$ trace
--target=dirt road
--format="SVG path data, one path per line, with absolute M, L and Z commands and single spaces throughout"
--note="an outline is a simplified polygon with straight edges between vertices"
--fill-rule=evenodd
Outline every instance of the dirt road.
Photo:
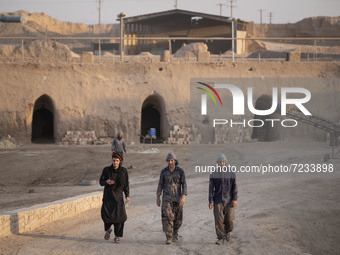
M 298 177 L 284 178 L 274 175 L 242 177 L 238 179 L 239 191 L 239 201 L 236 212 L 235 228 L 232 234 L 232 241 L 226 245 L 220 246 L 214 244 L 216 239 L 212 212 L 208 208 L 207 196 L 208 190 L 208 175 L 193 173 L 189 166 L 189 147 L 161 145 L 152 147 L 131 148 L 126 160 L 126 167 L 134 162 L 135 168 L 131 168 L 131 204 L 128 208 L 128 219 L 121 244 L 116 244 L 111 240 L 105 242 L 103 226 L 100 216 L 100 209 L 92 210 L 72 218 L 46 225 L 32 232 L 3 238 L 0 242 L 0 254 L 212 254 L 335 254 L 339 252 L 337 238 L 340 234 L 340 216 L 339 160 L 329 160 L 336 170 L 328 177 L 310 174 Z M 178 156 L 187 173 L 188 195 L 184 209 L 184 221 L 180 232 L 181 240 L 180 244 L 164 245 L 165 237 L 161 227 L 160 208 L 155 205 L 155 193 L 160 166 L 164 166 L 164 157 L 169 150 L 174 151 Z M 251 164 L 262 161 L 280 164 L 296 161 L 313 163 L 322 162 L 324 153 L 330 150 L 328 144 L 313 142 L 295 142 L 286 142 L 239 144 L 224 147 L 224 151 L 229 158 L 239 164 Z M 93 153 L 103 160 L 107 154 L 105 149 L 98 147 L 77 148 L 73 147 L 55 154 L 70 153 L 86 155 Z M 48 160 L 52 160 L 56 147 L 47 146 L 45 155 Z M 190 151 L 202 155 L 206 148 L 197 146 Z M 102 167 L 98 167 L 96 171 L 84 177 L 98 177 Z M 79 187 L 68 183 L 65 189 Z M 100 190 L 100 186 L 92 186 L 87 189 Z M 64 171 L 74 177 L 75 172 Z M 44 145 L 37 150 L 45 151 Z M 42 184 L 34 186 L 34 189 L 41 187 Z M 70 180 L 68 176 L 64 176 L 65 180 Z M 17 164 L 11 161 L 7 164 Z M 4 163 L 5 157 L 0 158 Z M 6 153 L 0 153 L 1 157 Z

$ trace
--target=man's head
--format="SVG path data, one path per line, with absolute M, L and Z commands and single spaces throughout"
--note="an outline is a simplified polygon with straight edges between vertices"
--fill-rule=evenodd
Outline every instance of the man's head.
M 178 165 L 178 161 L 176 155 L 173 153 L 168 153 L 167 158 L 166 156 L 166 160 L 167 162 L 169 167 L 171 168 L 172 167 L 176 167 L 174 166 Z
M 224 154 L 220 154 L 220 156 L 219 154 L 216 160 L 216 163 L 221 166 L 226 166 L 228 161 L 225 155 Z
M 118 168 L 120 163 L 123 161 L 123 157 L 119 154 L 115 152 L 113 152 L 112 155 L 112 160 L 114 168 L 116 169 Z
M 118 132 L 117 137 L 119 139 L 123 138 L 123 133 L 122 132 Z

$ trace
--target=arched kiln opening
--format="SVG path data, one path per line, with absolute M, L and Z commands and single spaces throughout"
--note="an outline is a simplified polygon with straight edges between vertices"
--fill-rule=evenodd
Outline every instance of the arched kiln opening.
M 43 95 L 37 99 L 34 105 L 32 125 L 32 137 L 31 139 L 33 143 L 54 143 L 54 108 L 52 100 L 49 96 Z

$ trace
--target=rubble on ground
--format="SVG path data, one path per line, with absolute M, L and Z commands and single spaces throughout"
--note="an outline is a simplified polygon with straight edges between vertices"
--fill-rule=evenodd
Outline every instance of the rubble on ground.
M 202 43 L 196 43 L 186 44 L 184 43 L 180 49 L 176 51 L 176 52 L 174 55 L 175 58 L 186 58 L 195 57 L 197 58 L 199 54 L 199 52 L 208 52 L 208 47 L 206 44 Z
M 4 137 L 0 139 L 0 149 L 8 149 L 17 147 L 16 142 L 9 134 L 7 137 Z
M 0 48 L 0 55 L 8 57 L 17 57 L 22 55 L 32 57 L 61 57 L 61 56 L 69 58 L 79 58 L 79 55 L 70 50 L 70 48 L 65 44 L 57 42 L 58 41 L 48 40 L 44 41 L 40 40 L 34 40 L 24 45 L 24 47 L 20 46 L 2 45 Z

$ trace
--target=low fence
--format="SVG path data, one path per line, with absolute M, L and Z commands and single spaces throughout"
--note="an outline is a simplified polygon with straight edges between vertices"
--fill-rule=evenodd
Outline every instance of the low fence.
M 340 61 L 340 38 L 336 37 L 304 38 L 239 38 L 214 37 L 198 38 L 176 37 L 124 37 L 122 51 L 119 44 L 120 37 L 46 37 L 0 37 L 0 62 L 63 62 L 73 64 L 89 63 L 93 64 L 100 63 L 133 62 L 207 62 L 262 61 Z M 236 54 L 236 48 L 220 54 L 207 54 L 200 56 L 198 52 L 179 57 L 173 54 L 171 44 L 177 40 L 180 41 L 194 42 L 225 41 L 227 45 L 233 44 L 237 45 L 236 41 L 241 41 L 244 48 L 242 54 Z M 101 45 L 111 43 L 115 45 L 115 49 L 110 50 L 102 49 Z M 136 48 L 139 47 L 141 54 L 135 54 L 125 55 L 124 53 Z M 146 43 L 149 48 L 155 47 L 146 53 L 141 50 Z M 157 45 L 162 42 L 163 48 L 157 48 Z M 93 53 L 87 56 L 82 53 Z M 164 56 L 165 52 L 169 56 Z

